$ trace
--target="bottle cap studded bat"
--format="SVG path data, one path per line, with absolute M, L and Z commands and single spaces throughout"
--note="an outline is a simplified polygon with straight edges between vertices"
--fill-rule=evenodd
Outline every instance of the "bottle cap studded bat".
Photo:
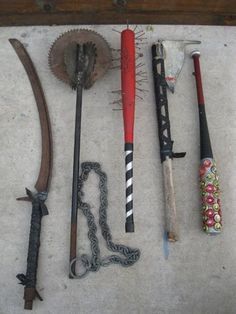
M 200 62 L 200 52 L 197 50 L 193 50 L 191 54 L 194 64 L 197 93 L 199 113 L 200 139 L 201 162 L 200 163 L 200 187 L 202 204 L 202 208 L 203 228 L 206 233 L 211 235 L 215 235 L 220 233 L 222 228 L 222 220 L 221 205 L 219 197 L 219 182 L 216 165 L 213 155 L 207 121 L 205 109 L 205 104 L 203 92 L 201 75 Z

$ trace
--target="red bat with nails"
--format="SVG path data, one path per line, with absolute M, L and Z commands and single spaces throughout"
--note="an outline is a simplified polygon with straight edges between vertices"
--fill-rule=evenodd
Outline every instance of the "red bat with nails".
M 126 232 L 134 232 L 133 207 L 133 142 L 135 107 L 135 88 L 136 84 L 135 73 L 135 34 L 132 30 L 127 28 L 121 32 L 121 78 L 122 100 L 124 127 L 125 154 L 126 176 L 126 221 L 125 228 Z

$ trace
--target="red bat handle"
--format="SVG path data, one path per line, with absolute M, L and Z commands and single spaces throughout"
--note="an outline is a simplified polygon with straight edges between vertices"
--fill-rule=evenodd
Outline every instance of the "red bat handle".
M 127 29 L 121 32 L 121 73 L 122 95 L 123 114 L 124 126 L 124 133 L 125 143 L 133 143 L 134 118 L 135 108 L 135 83 L 136 85 L 135 78 L 135 35 L 133 31 L 129 29 Z
M 192 56 L 194 63 L 195 74 L 196 82 L 197 93 L 198 101 L 199 106 L 205 104 L 203 92 L 202 82 L 201 75 L 200 63 L 199 59 L 200 57 L 200 53 L 197 53 L 197 51 L 194 51 L 194 54 Z

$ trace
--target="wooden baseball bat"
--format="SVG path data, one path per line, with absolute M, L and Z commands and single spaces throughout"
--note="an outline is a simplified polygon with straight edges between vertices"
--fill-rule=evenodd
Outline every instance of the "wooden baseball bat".
M 205 109 L 205 104 L 203 92 L 201 75 L 200 62 L 200 52 L 197 50 L 195 50 L 190 54 L 193 59 L 194 65 L 197 93 L 199 113 L 200 141 L 201 162 L 200 163 L 200 186 L 202 205 L 203 228 L 206 233 L 211 235 L 215 235 L 220 233 L 222 228 L 222 217 L 220 200 L 219 195 L 219 182 L 216 165 L 213 155 L 208 127 L 206 114 Z
M 133 142 L 135 106 L 135 87 L 136 83 L 135 76 L 135 34 L 132 30 L 127 28 L 121 32 L 121 77 L 122 99 L 124 130 L 125 152 L 126 180 L 126 215 L 125 232 L 134 232 L 133 205 Z

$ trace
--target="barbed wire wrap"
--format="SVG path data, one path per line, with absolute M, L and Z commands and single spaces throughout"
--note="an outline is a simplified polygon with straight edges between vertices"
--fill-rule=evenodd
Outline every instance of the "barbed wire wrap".
M 108 204 L 107 197 L 108 193 L 107 186 L 107 175 L 102 171 L 99 163 L 95 162 L 85 162 L 81 164 L 81 173 L 78 184 L 78 207 L 81 209 L 87 220 L 88 230 L 88 237 L 90 241 L 91 252 L 91 256 L 84 254 L 73 259 L 70 264 L 70 273 L 71 277 L 79 279 L 85 277 L 89 271 L 95 272 L 98 271 L 101 266 L 107 266 L 111 264 L 119 264 L 124 267 L 132 266 L 136 262 L 137 262 L 140 256 L 140 250 L 138 249 L 131 248 L 127 246 L 119 244 L 115 244 L 112 240 L 112 236 L 107 221 L 107 210 Z M 117 255 L 111 255 L 102 258 L 100 254 L 99 242 L 96 235 L 97 229 L 94 216 L 91 211 L 91 207 L 89 204 L 82 201 L 83 196 L 83 192 L 82 190 L 84 182 L 88 179 L 89 173 L 93 170 L 98 175 L 99 179 L 100 200 L 99 215 L 99 223 L 103 237 L 106 242 L 107 247 L 110 251 L 122 254 L 124 257 Z M 72 272 L 72 265 L 78 261 L 84 269 L 83 271 L 77 274 Z

